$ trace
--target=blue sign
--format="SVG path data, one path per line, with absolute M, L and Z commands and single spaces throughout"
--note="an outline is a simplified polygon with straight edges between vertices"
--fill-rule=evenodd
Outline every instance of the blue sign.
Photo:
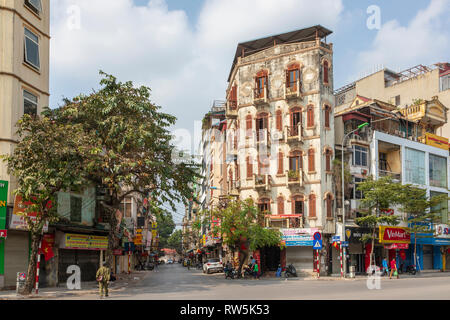
M 322 240 L 314 240 L 313 249 L 316 250 L 322 250 Z
M 332 239 L 333 242 L 339 242 L 340 240 L 340 236 L 333 236 Z
M 347 241 L 342 241 L 341 244 L 342 247 L 348 247 L 349 246 L 349 242 Z
M 286 245 L 287 247 L 298 246 L 313 246 L 313 240 L 300 240 L 298 241 L 286 241 Z

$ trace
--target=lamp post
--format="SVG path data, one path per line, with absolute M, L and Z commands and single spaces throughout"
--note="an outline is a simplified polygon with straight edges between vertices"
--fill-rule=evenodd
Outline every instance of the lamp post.
M 344 178 L 345 180 L 344 171 L 344 157 L 345 147 L 344 143 L 348 136 L 361 129 L 369 125 L 369 124 L 370 123 L 366 122 L 356 127 L 358 128 L 346 134 L 343 139 L 341 144 L 342 148 L 341 157 L 341 169 L 342 191 L 342 215 L 343 231 L 342 238 L 341 242 L 346 240 L 345 239 L 345 234 L 346 236 L 345 229 L 345 194 L 344 190 L 345 184 Z M 344 269 L 342 273 L 345 279 L 346 275 L 346 268 L 347 262 L 346 255 L 346 251 L 345 247 L 342 247 L 343 251 L 343 269 Z

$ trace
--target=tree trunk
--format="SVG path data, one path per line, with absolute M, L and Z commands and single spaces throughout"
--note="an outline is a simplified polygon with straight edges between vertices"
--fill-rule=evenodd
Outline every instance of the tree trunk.
M 37 263 L 37 256 L 39 248 L 39 245 L 42 238 L 42 235 L 39 233 L 32 233 L 31 236 L 31 250 L 30 257 L 28 265 L 27 277 L 26 281 L 25 286 L 22 292 L 19 292 L 23 295 L 31 295 L 35 282 L 36 271 Z
M 113 266 L 113 251 L 115 248 L 117 240 L 116 235 L 116 230 L 118 222 L 116 216 L 116 210 L 112 209 L 110 209 L 110 228 L 108 236 L 108 248 L 106 252 L 106 255 L 105 260 L 107 264 L 107 266 L 111 269 Z
M 370 261 L 369 266 L 371 269 L 373 261 L 374 248 L 375 232 L 376 228 L 373 229 L 372 238 L 372 243 L 370 257 Z

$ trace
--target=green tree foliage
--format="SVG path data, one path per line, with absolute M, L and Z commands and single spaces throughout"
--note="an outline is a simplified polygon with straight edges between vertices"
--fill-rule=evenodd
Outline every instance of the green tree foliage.
M 193 195 L 190 187 L 197 176 L 195 172 L 197 167 L 190 158 L 179 162 L 176 157 L 177 151 L 172 142 L 172 136 L 169 130 L 170 126 L 175 125 L 176 118 L 160 111 L 160 107 L 153 104 L 150 100 L 150 88 L 144 86 L 134 87 L 132 82 L 121 83 L 113 76 L 100 72 L 103 78 L 100 82 L 101 89 L 88 95 L 81 95 L 70 100 L 66 99 L 64 106 L 54 110 L 47 109 L 45 113 L 60 124 L 67 124 L 80 125 L 86 135 L 96 138 L 96 145 L 101 151 L 96 158 L 85 165 L 90 181 L 97 185 L 102 185 L 109 190 L 110 200 L 101 203 L 109 213 L 111 230 L 116 226 L 115 212 L 124 198 L 130 194 L 137 193 L 141 194 L 145 197 L 150 195 L 152 200 L 160 204 L 169 203 L 175 212 L 175 203 L 181 200 L 185 202 Z M 113 232 L 110 232 L 108 249 L 106 254 L 108 263 L 112 264 L 112 250 L 119 244 Z
M 229 248 L 234 251 L 238 250 L 240 254 L 239 270 L 241 273 L 242 267 L 248 256 L 249 250 L 253 251 L 266 246 L 277 246 L 281 245 L 282 235 L 278 230 L 264 228 L 264 215 L 268 213 L 261 213 L 250 198 L 244 201 L 229 201 L 227 207 L 214 210 L 211 215 L 218 218 L 221 224 L 213 229 L 213 233 L 220 235 L 224 244 L 228 245 Z
M 87 176 L 84 167 L 85 163 L 92 161 L 100 151 L 96 146 L 96 139 L 85 134 L 81 125 L 59 124 L 44 116 L 31 117 L 27 114 L 17 123 L 19 142 L 11 155 L 2 155 L 3 160 L 7 162 L 8 170 L 17 180 L 17 188 L 14 193 L 22 196 L 23 203 L 31 203 L 26 209 L 24 217 L 31 235 L 31 253 L 28 268 L 27 282 L 23 294 L 27 295 L 31 294 L 35 278 L 37 254 L 42 237 L 44 224 L 58 221 L 56 202 L 57 193 L 61 191 L 78 191 L 85 186 Z M 36 220 L 32 220 L 27 214 L 37 213 Z
M 179 229 L 179 230 L 174 231 L 168 240 L 168 247 L 174 249 L 179 253 L 181 254 L 182 252 L 182 230 Z
M 402 211 L 407 214 L 407 220 L 409 224 L 410 231 L 414 236 L 415 240 L 414 247 L 414 259 L 416 262 L 417 252 L 417 238 L 427 237 L 423 233 L 429 233 L 433 231 L 430 228 L 430 224 L 440 221 L 440 217 L 435 209 L 438 206 L 444 201 L 448 201 L 448 195 L 441 195 L 428 198 L 426 189 L 422 189 L 409 184 L 400 186 L 399 203 Z
M 358 190 L 362 191 L 363 195 L 360 206 L 366 211 L 363 217 L 357 218 L 355 220 L 356 224 L 363 227 L 367 227 L 371 229 L 372 233 L 367 235 L 362 238 L 363 243 L 364 242 L 371 240 L 372 246 L 370 256 L 370 267 L 374 261 L 373 257 L 375 234 L 379 225 L 398 225 L 400 221 L 398 216 L 390 215 L 383 211 L 384 209 L 388 209 L 395 205 L 399 204 L 401 192 L 401 184 L 392 182 L 392 178 L 389 176 L 383 177 L 375 181 L 371 175 L 366 181 L 359 183 Z
M 172 216 L 169 212 L 162 210 L 160 212 L 156 214 L 156 217 L 158 225 L 158 230 L 160 242 L 159 243 L 159 247 L 162 248 L 167 248 L 168 246 L 168 241 L 175 228 L 175 223 Z

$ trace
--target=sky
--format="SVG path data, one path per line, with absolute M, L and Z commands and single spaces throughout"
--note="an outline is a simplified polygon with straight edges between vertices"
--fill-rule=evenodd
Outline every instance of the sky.
M 181 148 L 196 151 L 203 115 L 209 111 L 214 100 L 224 100 L 228 77 L 236 48 L 238 43 L 267 36 L 295 30 L 319 24 L 333 31 L 326 41 L 334 44 L 334 88 L 336 89 L 383 67 L 398 71 L 420 64 L 427 65 L 450 60 L 450 0 L 429 0 L 423 1 L 395 0 L 220 0 L 51 0 L 50 107 L 54 108 L 61 104 L 63 97 L 73 97 L 81 93 L 88 94 L 97 89 L 100 79 L 99 70 L 112 74 L 122 81 L 132 81 L 137 85 L 146 85 L 152 89 L 152 102 L 162 107 L 162 111 L 175 115 L 179 119 L 172 129 L 175 136 L 175 143 Z M 184 211 L 181 205 L 174 217 L 179 222 Z

